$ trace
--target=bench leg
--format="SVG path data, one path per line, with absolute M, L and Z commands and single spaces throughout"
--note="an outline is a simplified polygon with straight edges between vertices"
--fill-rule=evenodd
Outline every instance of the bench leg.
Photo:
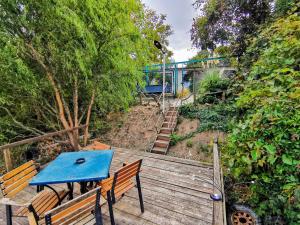
M 95 215 L 96 225 L 103 225 L 102 216 L 101 207 L 100 200 L 101 194 L 99 190 L 98 190 L 96 195 L 95 210 Z
M 110 216 L 111 225 L 115 225 L 113 210 L 112 204 L 114 203 L 112 203 L 111 194 L 109 190 L 107 193 L 107 199 L 109 208 L 109 212 Z
M 136 175 L 136 181 L 138 190 L 140 205 L 141 211 L 143 214 L 144 210 L 144 207 L 142 193 L 141 187 L 139 174 Z
M 12 225 L 12 209 L 11 205 L 6 205 L 6 215 L 7 225 Z

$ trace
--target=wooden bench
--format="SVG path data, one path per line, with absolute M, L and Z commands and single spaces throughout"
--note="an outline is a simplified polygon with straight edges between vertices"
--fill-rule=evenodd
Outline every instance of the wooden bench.
M 106 150 L 111 149 L 111 146 L 97 141 L 94 141 L 93 143 L 84 147 L 83 146 L 83 150 Z
M 40 218 L 44 217 L 44 213 L 60 204 L 61 202 L 68 193 L 64 190 L 58 191 L 50 187 L 48 187 L 52 190 L 44 190 L 39 192 L 32 198 L 28 201 L 22 202 L 18 197 L 19 193 L 29 186 L 29 183 L 32 177 L 33 177 L 38 173 L 34 161 L 30 161 L 26 163 L 0 177 L 0 182 L 1 190 L 3 197 L 0 202 L 6 206 L 7 225 L 12 225 L 12 217 L 26 217 L 30 211 L 35 215 L 36 218 Z M 19 208 L 13 213 L 12 210 L 12 206 Z
M 101 225 L 103 224 L 101 212 L 100 198 L 101 196 L 101 188 L 99 187 L 92 190 L 64 204 L 45 213 L 45 218 L 39 221 L 34 217 L 33 213 L 29 213 L 28 218 L 30 225 L 67 225 L 71 224 L 73 225 L 77 224 L 84 225 Z
M 133 179 L 135 176 L 137 190 L 138 189 L 139 198 L 141 211 L 143 214 L 144 208 L 142 194 L 139 174 L 141 170 L 142 158 L 130 164 L 123 164 L 123 167 L 116 171 L 113 176 L 104 180 L 99 183 L 102 189 L 101 193 L 104 198 L 106 198 L 108 203 L 111 222 L 112 225 L 115 225 L 114 218 L 112 204 L 116 203 L 116 199 L 118 199 L 124 196 L 125 192 L 129 191 L 131 188 L 136 187 Z

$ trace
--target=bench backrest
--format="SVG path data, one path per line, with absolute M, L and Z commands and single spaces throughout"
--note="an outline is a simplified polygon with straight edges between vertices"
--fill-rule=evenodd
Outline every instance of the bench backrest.
M 32 177 L 36 175 L 37 174 L 37 170 L 33 160 L 28 162 L 12 170 L 0 177 L 0 184 L 3 197 L 10 198 L 14 197 L 17 194 L 25 188 L 27 187 Z
M 142 160 L 143 159 L 141 159 L 129 164 L 128 164 L 124 166 L 114 173 L 114 176 L 106 179 L 100 182 L 100 185 L 102 189 L 102 195 L 105 196 L 106 192 L 110 190 L 112 190 L 112 195 L 113 199 L 120 197 L 123 194 L 130 189 L 135 186 L 134 182 L 132 178 L 137 176 L 139 173 L 141 168 Z
M 94 141 L 93 143 L 89 145 L 84 147 L 83 149 L 90 150 L 106 150 L 111 149 L 111 146 L 103 143 L 97 142 L 99 141 Z
M 45 219 L 46 225 L 63 225 L 80 223 L 83 219 L 90 218 L 95 222 L 93 224 L 99 225 L 102 224 L 102 219 L 100 205 L 101 188 L 97 187 L 99 188 L 94 189 L 89 192 L 82 195 L 50 211 L 46 212 Z

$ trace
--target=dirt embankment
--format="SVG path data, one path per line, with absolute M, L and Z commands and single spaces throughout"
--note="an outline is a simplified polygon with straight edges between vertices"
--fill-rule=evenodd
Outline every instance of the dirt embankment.
M 118 147 L 141 150 L 143 151 L 150 146 L 150 141 L 154 140 L 156 133 L 155 124 L 159 116 L 159 109 L 155 104 L 151 104 L 146 106 L 140 105 L 132 107 L 129 112 L 120 114 L 121 113 L 114 114 L 110 114 L 108 122 L 112 125 L 112 129 L 104 135 L 100 137 L 100 140 L 113 146 Z
M 148 150 L 155 139 L 156 135 L 156 130 L 155 126 L 159 116 L 159 109 L 154 103 L 146 106 L 139 105 L 132 107 L 128 113 L 119 113 L 109 114 L 108 121 L 112 128 L 109 132 L 99 137 L 100 141 L 111 145 L 117 147 L 140 150 L 143 151 Z M 197 133 L 193 136 L 177 143 L 169 148 L 168 155 L 183 158 L 207 162 L 212 162 L 212 148 L 213 138 L 218 134 L 223 141 L 225 133 L 212 131 L 207 132 Z M 199 120 L 192 120 L 181 118 L 175 130 L 174 134 L 180 136 L 184 136 L 196 131 L 200 124 Z
M 212 162 L 212 150 L 213 138 L 217 135 L 219 135 L 221 139 L 224 139 L 224 133 L 213 131 L 206 131 L 208 132 L 197 133 L 193 136 L 189 138 L 182 141 L 176 143 L 176 145 L 170 147 L 168 153 L 170 155 L 182 158 L 190 159 L 207 162 Z M 196 119 L 192 120 L 181 118 L 179 123 L 175 131 L 175 135 L 181 136 L 185 136 L 197 130 L 200 124 L 200 121 Z

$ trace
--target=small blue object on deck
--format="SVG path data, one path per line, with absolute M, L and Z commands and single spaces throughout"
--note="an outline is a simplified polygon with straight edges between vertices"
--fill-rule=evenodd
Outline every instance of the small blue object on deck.
M 99 181 L 108 177 L 110 167 L 114 152 L 113 150 L 102 150 L 100 151 L 95 150 L 91 151 L 71 152 L 61 153 L 55 160 L 48 164 L 46 168 L 45 168 L 35 176 L 29 184 L 32 185 L 43 185 L 52 184 L 67 183 L 80 182 Z M 81 163 L 77 163 L 79 158 Z

